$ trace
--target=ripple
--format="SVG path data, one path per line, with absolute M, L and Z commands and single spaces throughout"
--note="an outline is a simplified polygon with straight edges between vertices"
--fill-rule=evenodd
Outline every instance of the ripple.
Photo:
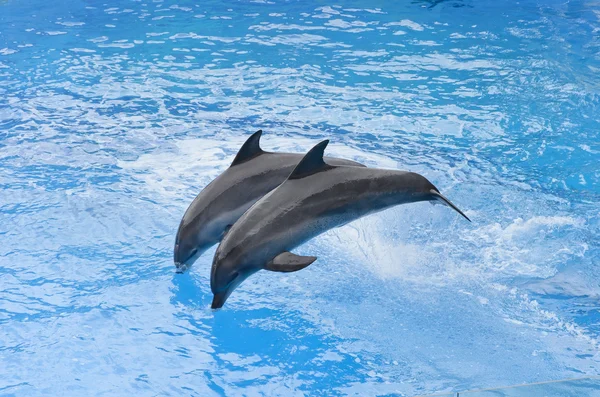
M 104 393 L 229 395 L 422 394 L 598 374 L 598 269 L 600 225 L 598 156 L 599 106 L 598 11 L 594 4 L 575 4 L 424 2 L 388 4 L 379 8 L 357 2 L 343 6 L 308 3 L 298 7 L 277 2 L 189 5 L 168 1 L 130 4 L 126 7 L 91 7 L 76 3 L 1 3 L 0 70 L 0 194 L 0 321 L 5 335 L 0 347 L 6 365 L 0 367 L 0 390 L 17 395 L 39 395 Z M 210 265 L 215 246 L 185 276 L 173 275 L 172 259 L 173 233 L 190 200 L 228 165 L 247 135 L 260 127 L 265 131 L 262 143 L 266 150 L 304 152 L 318 140 L 331 138 L 328 153 L 387 168 L 406 169 L 424 174 L 474 220 L 468 225 L 447 208 L 425 204 L 403 206 L 353 222 L 298 247 L 298 253 L 319 257 L 313 267 L 288 275 L 260 272 L 243 283 L 220 312 L 210 311 Z

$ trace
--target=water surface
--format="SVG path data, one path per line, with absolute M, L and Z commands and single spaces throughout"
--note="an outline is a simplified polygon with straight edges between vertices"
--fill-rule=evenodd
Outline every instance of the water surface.
M 118 1 L 107 3 L 73 0 L 57 2 L 7 0 L 0 4 L 0 394 L 22 396 L 71 395 L 282 395 L 415 395 L 599 375 L 600 284 L 600 6 L 588 1 L 415 1 L 409 2 L 357 1 L 330 3 L 319 1 Z M 185 275 L 175 275 L 172 254 L 175 232 L 185 209 L 201 188 L 228 166 L 246 136 L 262 127 L 267 150 L 304 152 L 321 139 L 332 139 L 327 153 L 381 167 L 413 170 L 426 176 L 474 220 L 471 225 L 448 208 L 423 203 L 391 209 L 331 231 L 296 249 L 298 254 L 319 256 L 315 264 L 297 274 L 258 273 L 237 289 L 221 312 L 210 311 L 209 269 L 213 248 Z

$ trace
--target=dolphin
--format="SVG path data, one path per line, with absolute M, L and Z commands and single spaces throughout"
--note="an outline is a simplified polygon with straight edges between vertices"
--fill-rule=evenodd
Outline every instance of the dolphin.
M 470 221 L 468 217 L 439 192 L 437 188 L 424 177 L 416 173 L 396 170 L 336 166 L 322 157 L 329 141 L 325 140 L 311 149 L 295 168 L 286 181 L 257 201 L 230 229 L 216 250 L 211 269 L 211 289 L 214 295 L 211 308 L 221 308 L 234 289 L 251 275 L 262 269 L 278 272 L 293 272 L 305 268 L 318 258 L 311 256 L 299 256 L 291 252 L 295 247 L 332 228 L 338 227 L 364 216 L 397 205 L 423 201 L 440 202 L 450 207 Z
M 181 220 L 176 236 L 174 251 L 174 261 L 178 272 L 184 272 L 208 249 L 219 242 L 228 229 L 254 203 L 285 180 L 304 156 L 304 154 L 288 153 L 275 153 L 263 151 L 260 146 L 261 129 L 250 136 L 242 146 L 228 169 L 221 174 L 202 190 L 192 202 Z M 351 166 L 364 167 L 364 165 L 350 160 L 327 158 L 328 163 L 338 166 Z

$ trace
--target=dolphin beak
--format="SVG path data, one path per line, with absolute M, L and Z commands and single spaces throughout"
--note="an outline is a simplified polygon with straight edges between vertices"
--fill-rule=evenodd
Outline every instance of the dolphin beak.
M 218 309 L 222 308 L 222 307 L 230 294 L 231 293 L 227 290 L 224 291 L 219 293 L 214 294 L 213 300 L 211 305 L 211 309 Z
M 178 244 L 175 245 L 174 262 L 176 269 L 176 273 L 184 273 L 189 270 L 192 265 L 196 260 L 204 251 L 197 248 L 195 249 L 186 257 L 179 252 L 179 246 Z
M 185 273 L 189 268 L 190 266 L 184 263 L 176 262 L 175 263 L 176 269 L 176 273 L 181 274 Z
M 226 287 L 219 292 L 215 293 L 213 291 L 214 297 L 211 306 L 212 309 L 220 309 L 231 294 L 237 287 L 247 276 L 243 277 L 239 277 L 242 275 L 238 272 L 235 272 L 231 281 L 227 285 Z
M 457 212 L 470 222 L 472 221 L 457 207 L 448 199 L 442 195 L 442 194 L 437 191 L 432 189 L 430 192 L 433 196 L 435 199 L 440 201 L 444 204 L 455 210 Z

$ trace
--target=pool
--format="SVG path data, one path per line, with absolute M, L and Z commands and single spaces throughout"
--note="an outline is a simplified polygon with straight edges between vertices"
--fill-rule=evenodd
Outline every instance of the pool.
M 75 395 L 192 395 L 211 396 L 390 395 L 413 396 L 600 376 L 600 248 L 600 4 L 590 1 L 346 1 L 333 4 L 319 1 L 180 1 L 170 0 L 97 2 L 72 0 L 58 2 L 5 0 L 0 2 L 0 394 L 20 396 Z M 297 254 L 319 257 L 311 267 L 293 274 L 257 273 L 237 289 L 220 312 L 210 311 L 209 270 L 214 247 L 184 275 L 175 274 L 172 255 L 175 232 L 185 209 L 201 188 L 227 167 L 247 135 L 262 128 L 264 149 L 303 152 L 322 139 L 332 140 L 327 152 L 378 167 L 404 169 L 422 173 L 474 221 L 471 225 L 448 208 L 424 203 L 397 207 L 330 231 L 297 248 Z

